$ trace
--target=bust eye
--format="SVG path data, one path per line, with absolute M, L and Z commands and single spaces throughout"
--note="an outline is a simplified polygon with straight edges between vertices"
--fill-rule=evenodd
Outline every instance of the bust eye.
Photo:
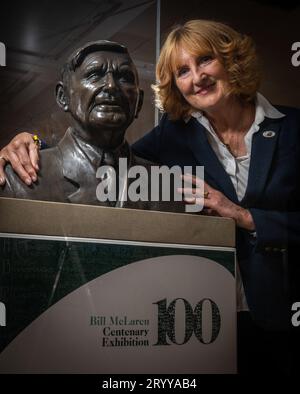
M 89 81 L 96 81 L 101 78 L 103 77 L 104 73 L 102 70 L 96 70 L 98 71 L 93 71 L 89 73 L 86 75 L 86 79 Z
M 95 80 L 100 76 L 96 73 L 92 73 L 88 75 L 87 78 L 90 82 L 90 80 Z
M 130 83 L 134 83 L 135 81 L 135 76 L 133 72 L 129 70 L 121 70 L 119 74 L 119 81 L 121 82 Z

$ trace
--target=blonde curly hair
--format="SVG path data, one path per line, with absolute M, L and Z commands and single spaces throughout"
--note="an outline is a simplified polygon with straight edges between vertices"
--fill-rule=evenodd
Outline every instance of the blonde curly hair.
M 261 71 L 255 45 L 251 38 L 236 31 L 227 25 L 222 23 L 206 20 L 191 20 L 182 25 L 175 26 L 167 37 L 161 51 L 156 69 L 157 84 L 152 85 L 155 95 L 156 106 L 162 111 L 167 112 L 170 118 L 174 120 L 179 119 L 183 119 L 188 116 L 194 110 L 181 94 L 176 85 L 174 75 L 176 69 L 178 65 L 178 54 L 181 48 L 183 48 L 192 55 L 198 57 L 213 54 L 222 64 L 227 72 L 229 83 L 229 94 L 235 95 L 244 102 L 249 102 L 253 101 L 260 84 L 261 76 Z

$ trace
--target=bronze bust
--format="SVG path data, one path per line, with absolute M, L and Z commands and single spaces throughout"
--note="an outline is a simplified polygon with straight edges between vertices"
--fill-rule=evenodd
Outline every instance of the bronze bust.
M 68 128 L 65 134 L 56 147 L 41 151 L 40 162 L 40 170 L 37 182 L 29 186 L 25 185 L 14 172 L 9 164 L 6 168 L 7 183 L 0 191 L 0 196 L 77 203 L 161 210 L 183 211 L 183 204 L 168 202 L 134 201 L 123 201 L 120 197 L 131 181 L 123 174 L 118 173 L 118 158 L 127 158 L 129 167 L 136 165 L 144 166 L 148 171 L 153 164 L 135 156 L 124 138 L 126 130 L 140 111 L 143 100 L 143 92 L 139 87 L 137 70 L 125 46 L 114 42 L 103 40 L 89 43 L 74 52 L 62 68 L 61 78 L 56 87 L 56 101 L 60 108 L 71 115 L 74 125 Z M 113 202 L 100 202 L 96 195 L 96 190 L 100 180 L 96 178 L 97 169 L 103 165 L 110 165 L 114 167 L 119 178 L 117 194 L 118 198 Z

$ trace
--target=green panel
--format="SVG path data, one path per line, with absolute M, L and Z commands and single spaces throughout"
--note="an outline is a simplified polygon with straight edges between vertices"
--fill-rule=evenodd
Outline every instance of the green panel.
M 0 301 L 6 305 L 7 313 L 7 327 L 0 327 L 0 351 L 21 331 L 52 305 L 71 292 L 90 281 L 108 272 L 131 263 L 149 258 L 171 255 L 191 255 L 204 257 L 214 260 L 226 268 L 234 275 L 234 251 L 229 251 L 202 249 L 146 246 L 109 244 L 103 243 L 69 242 L 53 240 L 20 239 L 12 238 L 0 238 Z

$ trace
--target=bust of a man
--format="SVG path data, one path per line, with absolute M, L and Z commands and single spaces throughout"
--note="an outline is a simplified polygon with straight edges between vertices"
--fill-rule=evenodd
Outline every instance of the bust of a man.
M 66 133 L 56 147 L 42 151 L 40 159 L 40 170 L 38 180 L 29 187 L 19 180 L 9 164 L 6 168 L 6 174 L 7 182 L 0 192 L 0 196 L 100 205 L 165 210 L 178 210 L 173 204 L 145 201 L 125 201 L 121 198 L 131 182 L 125 174 L 119 171 L 118 158 L 126 158 L 128 167 L 135 165 L 143 166 L 148 170 L 152 164 L 134 156 L 124 137 L 128 127 L 138 115 L 143 101 L 143 93 L 139 86 L 137 70 L 125 46 L 112 42 L 104 40 L 88 43 L 73 53 L 61 70 L 61 78 L 56 87 L 56 101 L 60 108 L 71 115 L 73 125 L 67 129 Z M 100 181 L 96 171 L 103 165 L 113 167 L 118 178 L 116 196 L 116 201 L 100 202 L 95 192 Z M 110 181 L 106 179 L 108 187 Z
M 119 146 L 123 141 L 126 130 L 138 113 L 142 105 L 143 93 L 139 88 L 137 71 L 128 53 L 127 48 L 120 44 L 108 41 L 98 41 L 84 45 L 72 54 L 62 69 L 61 81 L 56 85 L 56 97 L 58 105 L 65 111 L 69 111 L 75 122 L 75 134 L 86 142 L 102 149 L 113 149 Z

